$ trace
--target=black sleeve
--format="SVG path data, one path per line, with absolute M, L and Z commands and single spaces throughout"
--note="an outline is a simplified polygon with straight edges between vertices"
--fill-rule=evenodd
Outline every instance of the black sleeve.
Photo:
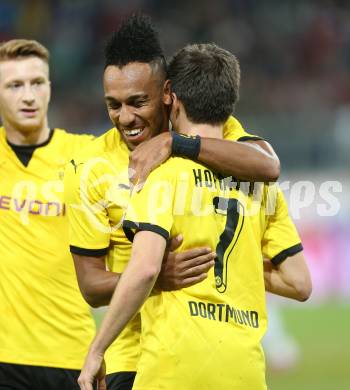
M 99 249 L 90 249 L 82 248 L 70 245 L 70 252 L 73 254 L 84 256 L 99 257 L 106 255 L 107 255 L 109 248 L 110 247 Z
M 275 265 L 281 264 L 283 261 L 289 257 L 294 255 L 302 251 L 303 249 L 303 247 L 301 243 L 299 243 L 282 251 L 271 259 L 271 262 Z

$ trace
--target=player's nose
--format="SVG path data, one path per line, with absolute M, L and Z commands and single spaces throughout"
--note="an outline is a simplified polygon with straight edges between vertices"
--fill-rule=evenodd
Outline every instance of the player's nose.
M 35 96 L 32 89 L 30 85 L 25 85 L 23 91 L 22 99 L 25 103 L 29 104 L 33 104 L 35 100 Z
M 127 107 L 123 106 L 122 106 L 119 113 L 118 124 L 119 122 L 120 127 L 129 127 L 134 122 L 135 118 L 135 116 L 131 109 Z

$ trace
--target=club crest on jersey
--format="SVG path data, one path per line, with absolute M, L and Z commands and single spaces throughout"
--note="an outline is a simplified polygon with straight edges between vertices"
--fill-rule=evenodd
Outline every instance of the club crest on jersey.
M 77 170 L 78 166 L 83 165 L 83 163 L 76 163 L 74 159 L 73 159 L 69 162 L 73 165 L 75 173 L 77 173 Z

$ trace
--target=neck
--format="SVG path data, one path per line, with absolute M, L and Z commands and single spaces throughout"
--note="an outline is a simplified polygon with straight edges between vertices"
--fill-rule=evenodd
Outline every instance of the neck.
M 38 129 L 28 130 L 24 132 L 9 125 L 4 124 L 4 126 L 6 133 L 7 140 L 11 143 L 15 145 L 35 145 L 40 144 L 44 142 L 49 138 L 50 130 L 47 125 L 47 123 L 44 124 L 46 125 Z
M 223 139 L 223 129 L 224 125 L 222 124 L 217 125 L 205 124 L 201 124 L 193 123 L 186 118 L 186 119 L 181 122 L 176 130 L 181 133 L 191 136 L 195 136 L 198 135 L 202 137 L 214 138 Z

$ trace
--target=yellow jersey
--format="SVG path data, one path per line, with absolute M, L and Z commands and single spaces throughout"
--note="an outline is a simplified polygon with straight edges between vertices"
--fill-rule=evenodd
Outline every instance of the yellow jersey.
M 299 236 L 289 218 L 285 202 L 276 186 L 269 187 L 263 184 L 252 186 L 236 182 L 230 178 L 223 178 L 201 164 L 184 158 L 172 157 L 150 174 L 141 192 L 132 194 L 123 225 L 125 229 L 148 230 L 161 235 L 166 239 L 181 233 L 184 238 L 178 252 L 200 246 L 210 246 L 217 254 L 217 259 L 206 280 L 191 287 L 175 291 L 153 291 L 141 310 L 142 329 L 141 342 L 141 356 L 138 364 L 134 390 L 164 389 L 169 390 L 217 389 L 224 390 L 266 390 L 264 357 L 260 342 L 266 330 L 267 320 L 263 271 L 263 256 L 280 261 L 302 249 Z M 284 219 L 281 231 L 274 228 L 271 234 L 264 237 L 269 224 Z
M 79 255 L 94 256 L 106 255 L 106 262 L 108 269 L 114 272 L 122 273 L 130 257 L 131 249 L 131 243 L 126 237 L 121 227 L 123 215 L 129 202 L 130 192 L 128 175 L 129 151 L 122 139 L 117 129 L 113 128 L 96 139 L 79 153 L 67 164 L 65 172 L 65 198 L 69 222 L 69 240 L 71 252 Z M 116 342 L 111 345 L 106 354 L 107 374 L 123 371 L 135 371 L 140 352 L 139 344 L 141 324 L 140 317 L 136 316 Z M 229 137 L 236 140 L 246 134 L 238 121 L 231 116 L 225 129 L 225 133 Z
M 65 174 L 65 196 L 69 221 L 69 239 L 72 253 L 89 256 L 99 256 L 106 255 L 107 268 L 111 271 L 121 273 L 127 264 L 131 253 L 131 243 L 125 236 L 123 229 L 121 229 L 122 217 L 129 203 L 130 193 L 128 174 L 129 152 L 117 129 L 113 128 L 95 140 L 81 152 L 77 154 L 67 166 Z M 123 371 L 136 371 L 140 350 L 139 342 L 141 325 L 140 317 L 136 316 L 116 342 L 109 348 L 106 355 L 107 374 Z M 234 117 L 230 117 L 225 125 L 224 132 L 225 137 L 231 140 L 238 140 L 243 141 L 261 139 L 260 137 L 252 136 L 246 133 L 240 124 Z
M 0 331 L 0 362 L 8 363 L 54 367 L 80 370 L 95 328 L 90 309 L 82 298 L 77 283 L 73 264 L 68 244 L 68 223 L 64 201 L 63 177 L 64 167 L 74 153 L 91 141 L 92 137 L 70 134 L 60 129 L 54 129 L 50 141 L 36 148 L 27 166 L 23 165 L 7 142 L 5 128 L 0 128 L 0 259 L 0 300 L 2 304 L 2 311 Z
M 96 139 L 67 165 L 65 175 L 65 195 L 69 220 L 69 239 L 71 252 L 79 255 L 92 256 L 99 256 L 106 255 L 106 265 L 109 270 L 121 274 L 130 258 L 131 242 L 126 238 L 122 228 L 122 217 L 128 203 L 130 190 L 128 174 L 129 152 L 118 131 L 114 128 Z M 106 354 L 107 374 L 124 371 L 135 371 L 139 355 L 140 317 L 136 316 L 124 331 L 118 340 L 110 346 Z

